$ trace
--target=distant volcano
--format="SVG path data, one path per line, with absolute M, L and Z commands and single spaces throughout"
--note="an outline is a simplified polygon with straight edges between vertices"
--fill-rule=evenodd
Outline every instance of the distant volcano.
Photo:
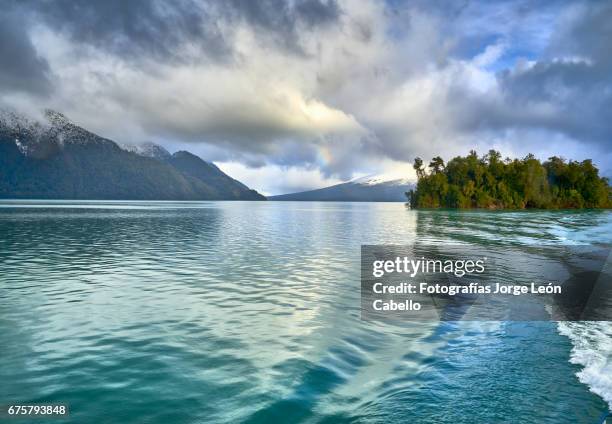
M 269 200 L 285 201 L 344 201 L 367 202 L 406 202 L 405 192 L 414 188 L 414 182 L 406 178 L 401 178 L 385 175 L 372 175 L 324 188 L 296 193 L 273 196 L 268 197 Z

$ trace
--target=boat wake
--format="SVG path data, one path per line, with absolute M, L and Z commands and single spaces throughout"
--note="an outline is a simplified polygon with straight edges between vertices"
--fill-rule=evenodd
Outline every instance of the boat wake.
M 577 373 L 578 380 L 588 386 L 591 391 L 604 399 L 612 411 L 612 322 L 559 322 L 558 327 L 559 333 L 569 338 L 573 346 L 570 356 L 570 362 L 582 366 L 582 370 Z

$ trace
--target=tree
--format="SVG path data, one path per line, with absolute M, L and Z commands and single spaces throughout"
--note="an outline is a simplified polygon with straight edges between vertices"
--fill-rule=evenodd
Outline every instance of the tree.
M 415 157 L 413 167 L 415 169 L 417 176 L 418 180 L 424 177 L 423 161 L 420 157 Z
M 488 153 L 486 157 L 488 163 L 491 165 L 495 164 L 501 161 L 501 155 L 498 151 L 491 149 Z
M 433 173 L 437 174 L 441 172 L 442 171 L 444 167 L 444 163 L 443 159 L 439 156 L 435 156 L 431 161 L 429 165 L 429 168 L 431 168 L 433 172 Z
M 416 157 L 413 165 L 419 179 L 415 190 L 410 192 L 410 201 L 413 208 L 432 208 L 442 207 L 459 208 L 547 208 L 612 208 L 612 190 L 607 179 L 599 177 L 598 170 L 590 160 L 566 162 L 562 157 L 552 157 L 542 164 L 535 156 L 530 154 L 521 159 L 506 159 L 502 161 L 500 153 L 491 149 L 487 154 L 480 158 L 475 151 L 470 151 L 469 156 L 452 158 L 445 166 L 443 160 L 438 156 L 433 158 L 429 164 L 432 173 L 426 174 L 423 168 L 423 161 Z

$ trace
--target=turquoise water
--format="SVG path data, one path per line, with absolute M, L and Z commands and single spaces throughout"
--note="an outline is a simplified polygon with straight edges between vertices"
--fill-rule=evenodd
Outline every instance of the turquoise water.
M 609 244 L 612 240 L 611 212 L 501 212 L 411 211 L 399 203 L 188 202 L 1 202 L 0 214 L 0 404 L 66 402 L 71 408 L 70 423 L 223 423 L 227 422 L 384 423 L 594 423 L 611 399 L 612 332 L 607 324 L 566 326 L 543 322 L 380 323 L 360 320 L 359 259 L 361 244 L 456 243 L 517 249 L 525 245 L 587 243 Z

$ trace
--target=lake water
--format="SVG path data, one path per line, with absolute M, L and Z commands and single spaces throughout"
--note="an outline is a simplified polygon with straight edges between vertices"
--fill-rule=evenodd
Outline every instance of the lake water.
M 454 243 L 513 249 L 540 244 L 610 244 L 612 240 L 612 212 L 542 212 L 410 211 L 401 203 L 1 201 L 0 210 L 0 403 L 69 403 L 71 423 L 202 423 L 206 422 L 405 423 L 594 423 L 612 400 L 612 328 L 609 323 L 558 324 L 551 322 L 424 322 L 386 323 L 360 320 L 360 244 Z

